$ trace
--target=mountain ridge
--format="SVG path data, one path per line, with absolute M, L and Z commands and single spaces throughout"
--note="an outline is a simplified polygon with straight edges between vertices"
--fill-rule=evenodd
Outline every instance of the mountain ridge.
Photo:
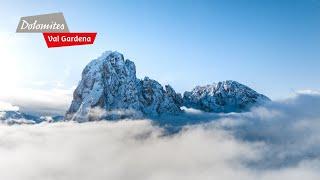
M 22 112 L 18 110 L 0 110 L 0 123 L 9 124 L 9 125 L 18 124 L 36 124 L 44 122 L 54 122 L 63 121 L 64 119 L 64 117 L 59 115 L 53 116 L 40 116 L 28 114 L 24 112 Z
M 260 105 L 270 100 L 269 98 L 240 83 L 230 80 L 203 86 L 196 86 L 193 90 L 184 92 L 183 96 L 175 91 L 170 85 L 163 86 L 157 81 L 147 77 L 140 79 L 136 77 L 136 68 L 134 62 L 124 58 L 123 54 L 116 51 L 106 51 L 99 57 L 89 62 L 82 72 L 82 78 L 73 94 L 73 99 L 71 104 L 65 115 L 65 120 L 74 120 L 80 122 L 90 121 L 97 117 L 91 110 L 93 108 L 100 108 L 108 112 L 102 116 L 99 115 L 99 119 L 119 119 L 135 117 L 152 117 L 167 114 L 177 115 L 183 113 L 182 106 L 193 108 L 208 112 L 241 112 L 249 110 L 252 106 Z M 112 114 L 113 111 L 124 111 L 127 113 L 117 114 Z

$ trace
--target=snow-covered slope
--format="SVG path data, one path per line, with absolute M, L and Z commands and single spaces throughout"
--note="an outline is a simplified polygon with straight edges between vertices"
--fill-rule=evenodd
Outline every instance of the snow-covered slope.
M 72 104 L 66 114 L 66 119 L 79 121 L 81 122 L 90 120 L 91 117 L 96 117 L 97 108 L 104 110 L 103 118 L 110 119 L 116 119 L 135 116 L 135 117 L 146 116 L 157 116 L 166 113 L 176 114 L 181 112 L 180 108 L 182 104 L 182 99 L 181 95 L 176 93 L 169 85 L 164 88 L 158 82 L 147 77 L 142 80 L 138 79 L 137 80 L 135 64 L 129 60 L 125 60 L 122 53 L 107 51 L 100 57 L 90 62 L 85 68 L 82 73 L 82 78 L 78 86 L 74 92 Z
M 235 81 L 228 80 L 215 84 L 203 86 L 198 86 L 194 88 L 191 92 L 185 92 L 183 98 L 184 102 L 184 106 L 188 107 L 202 110 L 208 112 L 239 112 L 247 110 L 253 106 L 260 105 L 270 100 L 269 98 L 261 94 L 260 94 L 248 87 Z

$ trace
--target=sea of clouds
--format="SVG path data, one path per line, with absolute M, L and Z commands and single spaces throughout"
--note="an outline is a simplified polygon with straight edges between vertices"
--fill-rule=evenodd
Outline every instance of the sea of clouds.
M 296 180 L 320 180 L 320 92 L 302 92 L 289 99 L 270 103 L 263 107 L 254 108 L 250 112 L 242 113 L 218 114 L 205 113 L 187 108 L 185 116 L 173 116 L 158 124 L 146 119 L 137 120 L 105 121 L 82 123 L 69 122 L 51 123 L 43 123 L 35 125 L 0 125 L 0 179 L 21 180 L 68 180 L 72 179 L 83 180 L 87 179 L 102 180 L 108 179 L 117 180 L 129 179 L 134 180 L 187 180 L 201 179 L 236 180 L 281 180 L 285 179 Z M 171 126 L 180 125 L 180 131 L 169 133 L 165 124 L 171 121 L 182 121 L 187 123 L 172 123 Z M 194 122 L 202 121 L 199 125 Z

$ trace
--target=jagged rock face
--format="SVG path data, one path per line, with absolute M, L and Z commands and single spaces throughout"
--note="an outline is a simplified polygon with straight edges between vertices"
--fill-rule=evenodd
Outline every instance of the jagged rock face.
M 171 86 L 167 85 L 165 87 L 165 91 L 163 88 L 157 81 L 149 79 L 150 78 L 146 77 L 141 82 L 142 97 L 138 99 L 140 99 L 144 107 L 143 110 L 144 113 L 154 115 L 167 113 L 174 114 L 181 111 L 180 108 L 182 105 L 182 98 L 180 94 L 175 93 L 175 92 Z
M 185 92 L 183 98 L 184 102 L 184 106 L 191 108 L 199 109 L 208 112 L 222 112 L 226 113 L 231 112 L 240 112 L 248 110 L 253 106 L 260 105 L 270 100 L 269 98 L 263 95 L 258 93 L 250 88 L 235 81 L 224 81 L 216 84 L 195 87 L 191 92 Z
M 169 86 L 167 86 L 165 91 L 162 86 L 156 81 L 148 78 L 147 77 L 142 80 L 136 78 L 136 73 L 135 64 L 129 60 L 124 60 L 123 55 L 117 52 L 105 52 L 102 56 L 88 64 L 83 71 L 81 80 L 73 95 L 73 100 L 71 105 L 66 114 L 66 119 L 72 119 L 78 121 L 85 121 L 90 120 L 90 109 L 99 107 L 107 112 L 111 112 L 124 110 L 127 112 L 133 112 L 128 116 L 156 116 L 165 113 L 171 113 L 175 114 L 181 112 L 180 107 L 182 104 L 182 98 L 180 94 L 176 94 L 173 89 Z M 103 118 L 107 118 L 114 119 L 126 117 L 127 116 L 122 114 L 121 117 L 111 115 Z

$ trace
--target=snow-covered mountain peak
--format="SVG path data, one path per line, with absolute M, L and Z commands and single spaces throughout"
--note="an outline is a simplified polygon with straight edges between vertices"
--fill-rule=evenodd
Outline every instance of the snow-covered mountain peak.
M 87 65 L 82 73 L 82 78 L 74 93 L 74 97 L 71 105 L 66 114 L 66 119 L 73 119 L 79 121 L 88 121 L 90 114 L 90 110 L 93 108 L 99 107 L 107 112 L 116 111 L 128 110 L 137 114 L 142 114 L 148 116 L 160 115 L 164 113 L 176 113 L 180 112 L 180 105 L 175 103 L 180 101 L 173 99 L 179 97 L 176 93 L 171 91 L 168 94 L 158 82 L 147 77 L 141 80 L 136 77 L 136 68 L 134 63 L 129 60 L 125 60 L 123 55 L 118 52 L 107 52 L 100 57 L 92 61 Z M 110 119 L 118 118 L 111 115 Z M 180 99 L 182 99 L 181 94 Z
M 112 53 L 114 52 L 112 51 L 106 51 L 102 53 L 101 56 L 100 56 L 96 59 L 105 59 Z
M 247 110 L 253 106 L 262 104 L 270 100 L 269 98 L 263 95 L 258 93 L 252 89 L 236 81 L 228 80 L 209 85 L 201 86 L 197 86 L 189 92 L 185 92 L 183 97 L 185 106 L 210 112 L 239 112 Z

